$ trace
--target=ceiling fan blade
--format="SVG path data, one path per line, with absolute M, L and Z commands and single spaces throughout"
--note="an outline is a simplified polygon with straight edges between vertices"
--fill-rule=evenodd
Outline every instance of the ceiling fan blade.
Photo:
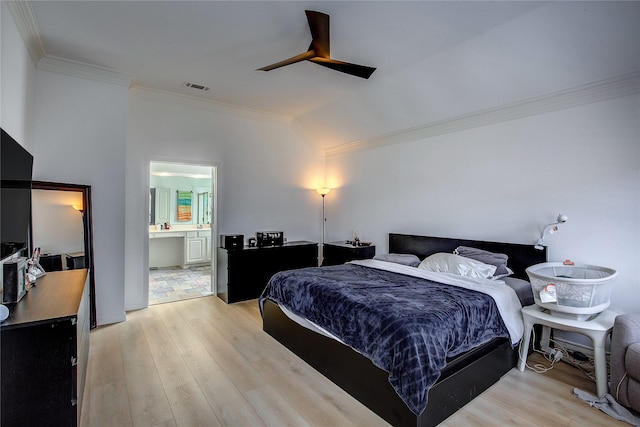
M 326 58 L 330 58 L 330 20 L 329 15 L 317 11 L 305 10 L 312 38 L 311 45 L 317 56 Z
M 293 57 L 258 69 L 262 71 L 268 71 L 305 60 L 307 60 L 331 69 L 362 78 L 368 79 L 376 68 L 334 60 L 330 56 L 330 20 L 329 15 L 317 11 L 305 10 L 312 38 L 308 51 Z
M 362 78 L 368 79 L 371 75 L 376 69 L 376 68 L 355 64 L 339 61 L 327 58 L 316 57 L 308 59 L 310 61 L 328 68 L 345 73 Z
M 314 50 L 310 50 L 306 52 L 293 57 L 273 64 L 257 69 L 256 71 L 260 70 L 263 71 L 268 71 L 288 65 L 296 63 L 301 61 L 310 59 L 314 58 L 315 54 Z

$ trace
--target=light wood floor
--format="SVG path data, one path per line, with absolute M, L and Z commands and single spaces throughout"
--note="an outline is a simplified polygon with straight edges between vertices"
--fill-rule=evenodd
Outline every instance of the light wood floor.
M 144 310 L 128 313 L 126 322 L 97 328 L 91 332 L 91 346 L 81 422 L 82 426 L 349 426 L 387 426 L 385 422 L 263 332 L 256 300 L 228 305 L 213 296 L 166 304 L 156 305 Z M 628 426 L 609 417 L 573 396 L 574 386 L 595 394 L 595 385 L 576 369 L 564 363 L 559 363 L 546 375 L 512 370 L 495 385 L 444 422 L 442 426 Z

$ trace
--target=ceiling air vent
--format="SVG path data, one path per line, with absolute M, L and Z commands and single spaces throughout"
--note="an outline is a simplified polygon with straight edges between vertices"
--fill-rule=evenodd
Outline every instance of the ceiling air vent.
M 184 86 L 199 90 L 204 91 L 208 91 L 210 88 L 206 86 L 194 83 L 186 82 L 185 81 Z

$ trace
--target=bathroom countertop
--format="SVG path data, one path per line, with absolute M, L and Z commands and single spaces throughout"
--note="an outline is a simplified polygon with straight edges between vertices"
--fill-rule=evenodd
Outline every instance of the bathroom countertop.
M 199 232 L 211 232 L 210 228 L 206 228 L 186 227 L 182 226 L 176 228 L 172 227 L 166 231 L 165 229 L 159 230 L 150 228 L 149 233 L 151 235 L 159 235 L 173 233 Z

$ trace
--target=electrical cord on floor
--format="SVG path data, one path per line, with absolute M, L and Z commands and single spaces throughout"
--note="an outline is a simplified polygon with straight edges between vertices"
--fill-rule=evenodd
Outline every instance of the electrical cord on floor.
M 550 338 L 548 341 L 554 345 L 550 352 L 545 352 L 541 350 L 537 349 L 533 345 L 533 351 L 542 354 L 545 359 L 550 363 L 549 367 L 539 362 L 533 365 L 528 365 L 524 359 L 525 367 L 537 373 L 544 373 L 550 371 L 558 361 L 563 360 L 581 370 L 585 375 L 588 378 L 594 382 L 596 382 L 595 376 L 594 361 L 593 357 L 584 355 L 580 353 L 582 356 L 587 357 L 587 360 L 581 360 L 575 357 L 575 353 L 568 350 L 564 346 Z M 536 342 L 535 329 L 532 331 L 534 344 Z M 523 360 L 519 351 L 518 353 L 519 360 Z
M 524 363 L 527 368 L 537 373 L 544 373 L 550 371 L 554 366 L 556 362 L 562 359 L 563 354 L 560 350 L 547 353 L 536 349 L 534 344 L 534 351 L 542 354 L 545 359 L 551 363 L 549 366 L 545 366 L 545 365 L 541 363 L 537 363 L 533 365 L 529 365 L 526 361 L 522 359 L 519 351 L 518 356 Z M 533 335 L 533 343 L 536 343 L 535 329 L 532 331 Z
M 581 370 L 590 381 L 596 382 L 595 373 L 594 358 L 591 356 L 587 356 L 581 353 L 577 353 L 572 351 L 567 350 L 562 344 L 557 342 L 550 338 L 549 341 L 554 344 L 554 349 L 557 349 L 562 352 L 564 356 L 563 359 L 564 361 Z M 576 355 L 579 354 L 579 357 Z

